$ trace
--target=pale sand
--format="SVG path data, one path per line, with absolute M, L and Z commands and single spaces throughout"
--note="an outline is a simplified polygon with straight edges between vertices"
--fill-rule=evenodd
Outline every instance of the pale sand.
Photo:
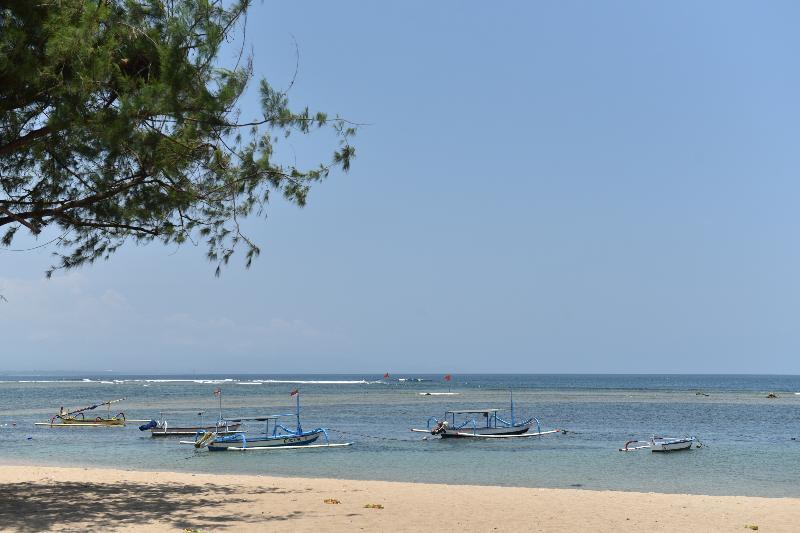
M 751 531 L 744 526 L 756 524 L 761 532 L 800 532 L 800 499 L 686 495 L 578 490 L 472 486 L 232 475 L 219 475 L 35 466 L 1 466 L 0 471 L 0 528 L 11 531 L 73 530 L 78 531 L 140 530 L 145 531 L 179 531 L 188 528 L 204 531 L 343 531 L 563 531 L 574 532 L 591 531 L 692 531 Z M 383 509 L 364 508 L 366 504 L 383 504 Z M 326 504 L 324 499 L 338 499 L 341 504 Z

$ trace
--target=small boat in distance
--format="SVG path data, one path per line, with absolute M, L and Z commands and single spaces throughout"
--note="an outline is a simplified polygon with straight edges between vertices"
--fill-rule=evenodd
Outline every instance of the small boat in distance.
M 663 437 L 653 436 L 649 441 L 631 440 L 626 443 L 619 451 L 634 451 L 642 449 L 650 449 L 654 452 L 664 452 L 684 450 L 689 450 L 696 441 L 699 448 L 701 445 L 696 437 Z
M 452 380 L 452 374 L 447 374 L 443 376 L 444 382 L 448 383 L 448 392 L 419 392 L 418 394 L 422 396 L 446 396 L 459 395 L 460 393 L 451 391 L 450 383 Z M 388 374 L 384 376 L 385 378 Z
M 499 409 L 490 408 L 486 409 L 473 409 L 451 410 L 446 411 L 441 419 L 430 417 L 427 422 L 426 429 L 411 428 L 412 432 L 428 433 L 441 438 L 496 438 L 529 437 L 566 432 L 558 429 L 542 431 L 539 420 L 535 417 L 531 417 L 522 421 L 516 421 L 513 397 L 513 391 L 511 397 L 511 413 L 510 420 L 505 420 L 498 415 Z M 536 429 L 535 433 L 530 431 L 535 422 Z
M 39 422 L 34 424 L 37 426 L 60 427 L 121 427 L 125 425 L 126 419 L 124 413 L 121 412 L 111 417 L 110 407 L 111 405 L 125 400 L 125 397 L 120 399 L 103 402 L 72 411 L 68 411 L 62 406 L 58 414 L 52 417 L 49 422 Z M 109 411 L 106 417 L 97 416 L 93 418 L 86 418 L 85 413 L 89 411 L 105 405 Z
M 198 435 L 194 443 L 196 448 L 207 447 L 209 451 L 238 451 L 322 447 L 347 446 L 351 443 L 330 444 L 326 428 L 318 428 L 308 431 L 303 431 L 300 420 L 300 405 L 299 392 L 296 388 L 289 396 L 296 398 L 296 412 L 253 418 L 245 418 L 232 420 L 228 422 L 242 422 L 246 421 L 265 422 L 264 432 L 255 435 L 249 436 L 242 432 L 237 432 L 227 435 L 220 435 L 216 431 Z M 293 416 L 296 418 L 296 427 L 292 430 L 280 423 L 280 419 Z M 314 444 L 320 437 L 324 438 L 325 444 Z

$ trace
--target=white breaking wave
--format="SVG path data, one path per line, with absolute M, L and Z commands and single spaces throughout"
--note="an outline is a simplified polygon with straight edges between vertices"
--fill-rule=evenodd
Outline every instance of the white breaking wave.
M 81 383 L 86 382 L 86 380 L 19 380 L 15 383 Z M 8 383 L 13 383 L 16 381 L 2 381 Z
M 273 379 L 241 380 L 232 378 L 216 379 L 163 378 L 135 379 L 96 380 L 88 378 L 81 379 L 33 380 L 23 380 L 7 381 L 11 383 L 88 383 L 111 384 L 141 383 L 145 385 L 153 383 L 182 383 L 211 384 L 218 385 L 227 383 L 241 385 L 288 384 L 352 385 L 377 384 L 386 384 L 386 380 L 313 380 Z M 397 381 L 418 381 L 412 378 L 402 378 Z
M 142 381 L 150 383 L 187 383 L 210 384 L 219 384 L 229 382 L 234 382 L 239 381 L 231 378 L 230 378 L 223 379 L 156 379 L 134 380 L 129 380 L 127 381 L 135 382 Z
M 378 383 L 378 381 L 371 382 L 364 380 L 264 380 L 263 383 L 292 384 L 361 384 Z

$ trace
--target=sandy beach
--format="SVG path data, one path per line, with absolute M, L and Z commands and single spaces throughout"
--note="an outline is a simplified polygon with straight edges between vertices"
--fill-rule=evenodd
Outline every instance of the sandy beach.
M 557 489 L 470 486 L 236 475 L 221 475 L 13 465 L 1 467 L 0 518 L 3 530 L 27 532 L 52 530 L 63 531 L 271 531 L 284 526 L 296 531 L 414 531 L 430 527 L 446 531 L 465 529 L 477 531 L 741 531 L 751 525 L 764 532 L 795 532 L 800 522 L 800 499 L 688 495 Z

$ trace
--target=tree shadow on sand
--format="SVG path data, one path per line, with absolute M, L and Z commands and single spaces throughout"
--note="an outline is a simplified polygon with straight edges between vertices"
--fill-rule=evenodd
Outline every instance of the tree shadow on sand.
M 100 531 L 117 527 L 155 523 L 167 527 L 201 529 L 213 526 L 214 530 L 240 525 L 244 522 L 267 524 L 274 521 L 284 521 L 299 517 L 303 514 L 297 511 L 284 515 L 225 513 L 222 506 L 253 501 L 241 496 L 265 493 L 287 493 L 292 491 L 271 487 L 252 489 L 215 485 L 149 484 L 128 482 L 124 483 L 39 482 L 35 483 L 17 483 L 0 485 L 0 522 L 2 529 L 21 532 L 37 532 L 55 528 L 79 531 L 91 530 Z

